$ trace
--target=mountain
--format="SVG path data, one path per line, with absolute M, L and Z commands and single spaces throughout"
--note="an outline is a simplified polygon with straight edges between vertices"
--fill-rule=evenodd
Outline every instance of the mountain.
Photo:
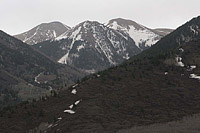
M 111 66 L 116 65 L 133 56 L 141 52 L 141 50 L 136 46 L 134 42 L 126 33 L 119 31 L 114 30 L 98 22 L 94 21 L 85 21 L 67 31 L 58 37 L 53 41 L 48 41 L 44 42 L 34 45 L 34 48 L 36 48 L 50 57 L 62 64 L 67 64 L 75 67 L 76 68 L 82 69 L 88 72 L 93 72 L 97 71 L 102 70 Z
M 106 132 L 113 133 L 123 129 L 140 126 L 179 120 L 185 116 L 190 116 L 197 113 L 200 113 L 200 88 L 199 83 L 200 75 L 200 52 L 199 54 L 200 46 L 199 30 L 200 24 L 200 17 L 197 17 L 188 22 L 162 39 L 149 49 L 121 64 L 121 65 L 113 67 L 101 72 L 86 77 L 76 84 L 72 86 L 67 90 L 61 91 L 58 95 L 41 100 L 37 102 L 29 103 L 25 103 L 13 108 L 6 109 L 1 112 L 0 131 L 3 132 L 73 132 Z M 153 56 L 150 51 L 154 51 Z M 178 128 L 175 132 L 179 132 Z
M 131 20 L 121 19 L 123 18 L 116 18 L 118 19 L 113 19 L 108 22 L 107 26 L 113 29 L 120 31 L 122 31 L 128 34 L 134 41 L 138 48 L 144 50 L 152 46 L 153 45 L 162 38 L 162 37 L 166 35 L 160 32 L 164 30 L 162 30 L 156 31 L 146 27 Z M 166 31 L 168 31 L 167 29 Z
M 75 69 L 68 66 L 64 66 L 57 63 L 53 61 L 48 57 L 37 50 L 17 39 L 7 34 L 0 30 L 0 74 L 1 72 L 0 81 L 0 89 L 1 93 L 0 98 L 0 109 L 4 104 L 9 105 L 9 98 L 11 103 L 16 100 L 22 100 L 33 99 L 33 98 L 37 99 L 39 96 L 44 95 L 50 92 L 50 90 L 55 89 L 61 88 L 63 84 L 66 86 L 68 86 L 72 84 L 76 81 L 82 76 L 85 75 L 80 71 Z M 10 97 L 11 93 L 13 97 Z
M 24 42 L 30 45 L 31 45 L 41 42 L 49 40 L 54 39 L 63 33 L 70 29 L 70 27 L 66 26 L 66 25 L 59 22 L 53 22 L 49 23 L 43 23 L 26 32 L 13 36 Z

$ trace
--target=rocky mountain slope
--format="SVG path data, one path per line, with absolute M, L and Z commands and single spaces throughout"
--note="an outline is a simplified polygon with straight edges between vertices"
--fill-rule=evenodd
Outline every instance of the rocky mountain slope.
M 48 57 L 37 50 L 17 39 L 7 34 L 0 30 L 0 66 L 1 72 L 0 70 L 1 75 L 0 80 L 0 89 L 1 93 L 0 98 L 0 109 L 2 104 L 9 104 L 8 99 L 12 100 L 16 100 L 17 97 L 19 101 L 20 100 L 25 100 L 39 97 L 41 95 L 45 95 L 46 92 L 51 92 L 48 90 L 55 89 L 59 89 L 64 83 L 67 86 L 78 80 L 78 79 L 82 72 L 68 66 L 64 66 L 57 63 L 53 61 Z M 14 97 L 7 96 L 7 93 L 9 96 L 11 92 Z
M 24 42 L 30 45 L 31 45 L 41 42 L 49 40 L 54 39 L 63 33 L 70 29 L 70 27 L 66 26 L 66 25 L 59 22 L 53 22 L 49 23 L 43 23 L 26 32 L 13 36 Z
M 120 65 L 86 77 L 78 83 L 72 86 L 67 91 L 62 91 L 57 95 L 32 103 L 25 103 L 15 108 L 6 109 L 1 112 L 0 131 L 3 132 L 23 132 L 21 131 L 37 132 L 41 131 L 46 132 L 108 132 L 110 133 L 136 126 L 173 121 L 174 120 L 178 120 L 185 116 L 191 115 L 196 113 L 200 113 L 200 108 L 199 104 L 200 100 L 200 88 L 199 84 L 200 76 L 200 56 L 199 52 L 200 48 L 200 39 L 198 36 L 199 32 L 198 28 L 200 25 L 200 17 L 197 17 L 188 22 L 164 38 L 148 50 L 139 55 L 132 58 Z M 164 45 L 170 48 L 167 50 L 163 50 Z M 155 51 L 155 54 L 149 54 L 149 51 Z M 177 44 L 172 41 L 177 39 Z
M 107 68 L 111 66 L 116 65 L 129 58 L 141 52 L 141 50 L 136 46 L 134 42 L 125 32 L 117 31 L 107 27 L 106 26 L 95 21 L 85 21 L 64 33 L 55 39 L 55 41 L 48 41 L 44 42 L 34 45 L 34 47 L 49 56 L 58 61 L 58 63 L 71 65 L 77 68 L 82 69 L 88 72 L 93 72 Z

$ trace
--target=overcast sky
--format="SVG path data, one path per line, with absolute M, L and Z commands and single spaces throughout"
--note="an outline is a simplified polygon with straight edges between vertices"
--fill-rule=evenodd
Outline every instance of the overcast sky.
M 30 29 L 39 24 L 44 22 L 59 21 L 64 23 L 69 26 L 74 26 L 79 23 L 86 20 L 95 20 L 105 24 L 108 21 L 113 18 L 119 18 L 119 17 L 133 20 L 150 28 L 158 28 L 162 27 L 169 28 L 176 28 L 187 21 L 196 16 L 200 15 L 200 0 L 0 0 L 0 29 L 6 32 L 11 35 L 20 33 Z

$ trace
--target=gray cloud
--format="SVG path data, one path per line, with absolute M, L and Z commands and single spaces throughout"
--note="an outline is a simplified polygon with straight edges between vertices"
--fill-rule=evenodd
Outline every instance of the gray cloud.
M 164 27 L 171 28 L 175 28 L 179 26 L 194 17 L 198 16 L 200 12 L 200 7 L 199 9 L 200 1 L 198 0 L 0 0 L 0 13 L 1 11 L 0 20 L 0 29 L 10 34 L 15 34 L 20 33 L 29 29 L 39 24 L 44 22 L 59 21 L 64 23 L 70 26 L 73 26 L 85 20 L 96 20 L 100 22 L 104 23 L 113 18 L 118 18 L 118 17 L 130 19 L 142 24 L 151 28 Z

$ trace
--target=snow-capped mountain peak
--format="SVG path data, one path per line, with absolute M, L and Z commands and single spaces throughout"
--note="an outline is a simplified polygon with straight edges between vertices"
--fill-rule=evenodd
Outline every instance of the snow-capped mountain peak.
M 121 19 L 123 18 L 119 18 L 117 19 L 113 19 L 108 22 L 107 26 L 113 29 L 122 31 L 128 34 L 135 42 L 138 48 L 145 49 L 147 47 L 149 47 L 156 43 L 158 41 L 159 41 L 162 36 L 156 33 L 152 30 L 131 20 Z
M 70 27 L 66 26 L 66 25 L 59 22 L 53 22 L 49 23 L 43 23 L 39 25 L 28 31 L 18 35 L 13 36 L 15 37 L 30 45 L 36 44 L 41 42 L 49 40 L 54 39 L 63 33 L 70 29 Z

